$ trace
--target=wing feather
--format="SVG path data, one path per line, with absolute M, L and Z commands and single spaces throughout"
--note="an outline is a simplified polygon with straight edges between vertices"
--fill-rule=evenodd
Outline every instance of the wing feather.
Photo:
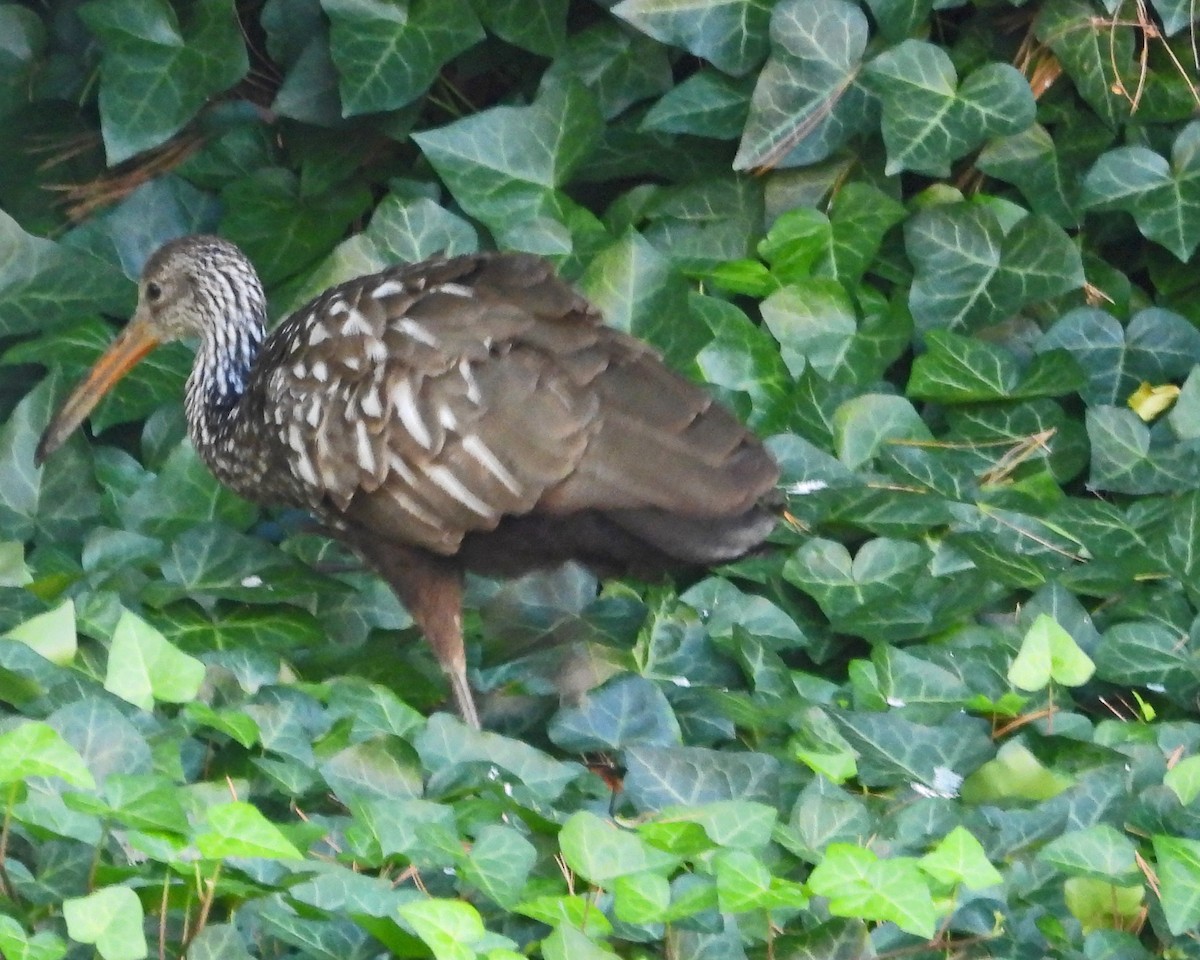
M 595 311 L 539 258 L 522 255 L 480 255 L 393 269 L 336 287 L 284 323 L 272 338 L 273 368 L 265 398 L 267 422 L 286 423 L 278 459 L 295 483 L 295 496 L 327 521 L 450 555 L 466 535 L 494 530 L 504 517 L 603 510 L 657 510 L 716 517 L 747 510 L 776 481 L 775 465 L 737 420 L 710 400 L 706 392 L 668 370 L 647 345 L 602 325 Z

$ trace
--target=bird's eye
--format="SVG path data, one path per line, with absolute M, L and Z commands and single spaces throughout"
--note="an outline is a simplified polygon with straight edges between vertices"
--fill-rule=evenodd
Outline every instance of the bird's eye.
M 162 288 L 158 283 L 152 282 L 146 285 L 145 291 L 148 300 L 152 302 L 158 301 L 161 297 L 162 293 Z

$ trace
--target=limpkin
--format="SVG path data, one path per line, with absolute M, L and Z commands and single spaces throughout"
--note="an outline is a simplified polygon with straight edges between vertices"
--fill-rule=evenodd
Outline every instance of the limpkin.
M 776 521 L 772 498 L 778 466 L 756 438 L 703 390 L 668 369 L 647 344 L 603 324 L 599 313 L 541 258 L 525 254 L 481 253 L 397 266 L 332 287 L 266 334 L 266 296 L 251 262 L 235 245 L 215 236 L 195 235 L 167 242 L 144 265 L 135 315 L 52 419 L 37 448 L 39 464 L 79 426 L 103 394 L 159 342 L 197 337 L 198 353 L 186 386 L 186 413 L 192 443 L 219 480 L 250 501 L 304 507 L 388 581 L 432 646 L 464 721 L 480 726 L 466 675 L 461 616 L 463 572 L 509 577 L 576 559 L 602 575 L 657 576 L 674 568 L 707 566 L 740 557 L 763 542 Z

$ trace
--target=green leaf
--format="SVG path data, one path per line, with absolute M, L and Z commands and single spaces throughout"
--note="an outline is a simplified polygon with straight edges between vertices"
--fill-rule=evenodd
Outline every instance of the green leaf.
M 130 310 L 133 304 L 133 287 L 117 267 L 87 252 L 26 233 L 12 217 L 0 209 L 0 248 L 7 252 L 0 264 L 0 335 L 6 336 L 56 327 L 78 319 L 81 312 L 106 312 L 120 313 Z M 51 359 L 43 352 L 41 362 Z
M 1082 286 L 1084 278 L 1079 250 L 1061 228 L 1041 217 L 1027 215 L 1006 230 L 991 207 L 978 203 L 955 203 L 931 207 L 915 214 L 905 223 L 905 246 L 917 272 L 909 296 L 909 308 L 922 331 L 938 327 L 969 331 L 1001 320 L 1030 302 L 1052 298 Z
M 775 808 L 766 804 L 740 800 L 730 800 L 691 806 L 669 807 L 662 810 L 655 819 L 642 825 L 638 832 L 652 843 L 661 846 L 658 841 L 664 830 L 669 831 L 677 825 L 698 825 L 712 843 L 722 847 L 756 850 L 766 846 L 771 837 L 777 816 Z
M 667 91 L 647 112 L 641 122 L 641 129 L 701 136 L 716 139 L 734 139 L 741 133 L 746 122 L 753 85 L 749 80 L 730 77 L 714 69 L 702 69 Z
M 1028 800 L 1045 800 L 1056 796 L 1068 788 L 1072 782 L 1066 777 L 1046 768 L 1020 741 L 1009 741 L 1000 747 L 995 758 L 982 766 L 963 783 L 962 794 L 967 801 L 975 804 L 1000 802 L 1011 799 Z
M 981 890 L 1004 883 L 1004 878 L 989 861 L 980 842 L 965 828 L 957 826 L 944 837 L 935 848 L 917 861 L 921 870 L 947 886 L 963 885 L 971 890 Z
M 88 789 L 96 784 L 82 756 L 53 728 L 44 722 L 25 721 L 0 735 L 0 782 L 18 784 L 31 777 L 58 777 L 73 786 Z
M 578 767 L 555 759 L 528 744 L 491 733 L 472 731 L 455 718 L 441 712 L 431 717 L 414 742 L 423 763 L 434 772 L 467 763 L 483 763 L 511 774 L 535 795 L 546 801 L 553 801 L 581 772 Z
M 99 100 L 104 142 L 109 163 L 114 165 L 162 143 L 180 130 L 210 97 L 232 86 L 245 75 L 250 65 L 232 0 L 199 0 L 187 8 L 187 17 L 181 23 L 174 9 L 164 0 L 93 0 L 80 8 L 80 16 L 99 40 L 103 51 Z
M 579 286 L 605 318 L 607 324 L 652 342 L 661 350 L 669 363 L 679 367 L 690 365 L 709 336 L 702 324 L 677 322 L 680 315 L 686 316 L 689 304 L 686 284 L 667 258 L 639 234 L 630 231 L 615 243 L 602 249 L 593 259 Z
M 1107 406 L 1088 408 L 1086 412 L 1087 433 L 1091 446 L 1090 485 L 1093 489 L 1142 495 L 1151 493 L 1178 492 L 1193 489 L 1195 476 L 1200 469 L 1200 448 L 1191 443 L 1152 449 L 1150 429 L 1131 410 Z
M 1195 122 L 1183 128 L 1173 144 L 1170 162 L 1146 147 L 1121 147 L 1103 154 L 1088 172 L 1084 180 L 1083 204 L 1091 210 L 1121 210 L 1131 213 L 1144 236 L 1163 245 L 1182 261 L 1188 260 L 1200 241 L 1200 122 Z
M 838 458 L 851 469 L 857 469 L 878 455 L 887 445 L 895 443 L 932 441 L 932 434 L 911 404 L 902 397 L 879 394 L 863 394 L 839 406 L 834 415 L 835 441 Z
M 1057 0 L 1039 9 L 1034 29 L 1037 39 L 1053 51 L 1082 97 L 1109 128 L 1115 128 L 1127 119 L 1131 110 L 1131 91 L 1137 89 L 1138 77 L 1135 61 L 1136 31 L 1133 24 L 1118 21 L 1104 30 L 1096 29 L 1095 8 L 1086 0 Z
M 595 96 L 576 80 L 546 83 L 530 107 L 500 106 L 472 115 L 440 128 L 412 135 L 414 139 L 464 210 L 488 224 L 499 238 L 514 232 L 547 219 L 562 223 L 561 200 L 554 192 L 589 153 L 602 132 L 603 122 Z M 533 249 L 530 244 L 513 243 L 519 249 Z
M 669 90 L 672 84 L 671 67 L 666 52 L 661 46 L 642 35 L 624 28 L 613 21 L 599 23 L 571 37 L 555 67 L 567 71 L 584 83 L 596 96 L 603 116 L 608 120 L 624 112 L 633 104 Z
M 366 188 L 342 182 L 327 192 L 316 193 L 306 190 L 300 178 L 287 169 L 268 167 L 258 169 L 242 179 L 230 181 L 221 193 L 225 211 L 221 221 L 221 233 L 238 244 L 251 259 L 265 284 L 269 286 L 302 270 L 331 249 L 344 234 L 348 226 L 368 209 L 372 198 Z
M 195 844 L 201 855 L 208 859 L 223 859 L 229 857 L 249 857 L 282 860 L 301 860 L 304 856 L 283 834 L 278 827 L 266 819 L 258 809 L 246 802 L 235 801 L 209 806 L 205 812 L 206 828 L 195 837 Z
M 79 943 L 94 945 L 97 952 L 104 960 L 140 960 L 149 954 L 143 930 L 143 907 L 133 889 L 126 886 L 106 886 L 84 897 L 66 899 L 61 903 L 69 937 Z
M 755 85 L 750 111 L 734 163 L 735 170 L 801 166 L 825 159 L 872 120 L 872 100 L 856 78 L 868 37 L 868 21 L 858 7 L 842 0 L 782 0 L 772 10 L 770 25 L 771 54 Z
M 1081 830 L 1072 831 L 1052 841 L 1039 851 L 1037 859 L 1050 864 L 1064 874 L 1098 879 L 1118 885 L 1129 885 L 1142 877 L 1136 862 L 1136 847 L 1128 837 L 1106 824 L 1096 824 Z
M 6 915 L 0 915 L 0 954 L 11 960 L 59 960 L 66 955 L 68 947 L 61 937 L 47 930 L 43 930 L 29 936 L 16 919 Z
M 613 907 L 615 916 L 624 923 L 643 924 L 662 922 L 671 904 L 671 887 L 667 878 L 654 873 L 638 873 L 616 877 L 613 886 Z
M 1176 935 L 1181 935 L 1200 927 L 1200 841 L 1156 834 L 1152 839 L 1155 853 L 1158 878 L 1161 885 L 1161 904 L 1170 931 Z
M 465 878 L 494 901 L 507 909 L 512 909 L 524 895 L 529 874 L 537 859 L 538 852 L 532 843 L 512 827 L 493 824 L 483 828 L 475 839 L 464 867 Z
M 908 396 L 943 403 L 970 403 L 992 400 L 1026 398 L 1041 395 L 1061 395 L 1077 389 L 1084 383 L 1082 371 L 1066 351 L 1047 351 L 1039 354 L 1025 371 L 1010 351 L 998 345 L 958 335 L 945 330 L 930 330 L 926 336 L 927 351 L 916 358 L 906 390 Z
M 1144 915 L 1144 889 L 1141 884 L 1122 887 L 1089 877 L 1069 877 L 1063 885 L 1064 900 L 1072 916 L 1079 921 L 1084 933 L 1094 935 L 1096 931 L 1126 928 L 1137 923 L 1140 916 Z
M 409 103 L 421 95 L 448 61 L 484 38 L 483 31 L 468 0 L 417 0 L 401 5 L 380 0 L 320 0 L 330 22 L 330 53 L 339 75 L 339 89 L 345 115 L 395 110 Z
M 638 746 L 626 749 L 627 774 L 625 780 L 626 796 L 636 809 L 643 811 L 658 810 L 678 804 L 690 805 L 735 799 L 774 802 L 780 763 L 773 757 L 760 753 L 730 753 L 696 747 L 675 747 L 669 748 Z
M 1073 172 L 1066 169 L 1052 136 L 1045 127 L 1035 123 L 1018 133 L 995 139 L 983 146 L 975 165 L 983 172 L 1013 184 L 1018 187 L 1033 213 L 1045 216 L 1066 229 L 1079 224 L 1079 183 Z
M 725 73 L 742 75 L 758 64 L 766 53 L 766 36 L 770 7 L 759 0 L 720 0 L 714 3 L 694 4 L 681 4 L 672 0 L 622 0 L 613 9 L 613 13 L 660 42 L 683 47 L 699 59 L 709 61 Z
M 892 921 L 903 930 L 925 939 L 931 938 L 936 930 L 938 916 L 929 888 L 914 859 L 903 857 L 881 860 L 871 851 L 853 845 L 837 843 L 827 847 L 824 858 L 810 874 L 808 884 L 814 894 L 829 898 L 829 910 L 833 915 L 879 921 Z
M 1067 686 L 1081 686 L 1095 673 L 1095 665 L 1066 630 L 1047 614 L 1040 614 L 1025 634 L 1018 653 L 1008 670 L 1008 679 L 1017 688 L 1030 691 L 1042 689 L 1052 681 Z
M 542 941 L 541 949 L 544 960 L 617 960 L 619 955 L 599 944 L 585 933 L 571 926 L 558 926 L 551 934 Z
M 666 875 L 678 862 L 677 858 L 647 845 L 635 833 L 622 829 L 612 822 L 581 810 L 571 816 L 560 831 L 559 842 L 563 858 L 570 867 L 591 882 L 602 885 L 622 875 L 650 871 Z
M 764 322 L 780 345 L 782 358 L 794 376 L 798 376 L 808 363 L 825 379 L 830 380 L 845 372 L 846 356 L 857 332 L 855 309 L 844 287 L 835 281 L 815 278 L 792 283 L 772 293 L 760 305 Z
M 838 191 L 831 204 L 829 249 L 816 266 L 820 273 L 827 272 L 849 288 L 859 282 L 874 260 L 889 230 L 904 220 L 907 212 L 897 200 L 872 185 L 852 181 Z
M 2 638 L 24 643 L 41 656 L 52 662 L 62 665 L 68 664 L 74 659 L 77 649 L 75 610 L 73 601 L 68 599 L 53 609 L 24 621 L 4 634 Z
M 151 710 L 156 700 L 175 703 L 183 703 L 194 699 L 205 677 L 205 668 L 202 662 L 182 652 L 168 642 L 156 628 L 126 609 L 118 621 L 112 637 L 105 679 L 105 689 L 146 710 Z
M 1169 311 L 1155 308 L 1141 310 L 1132 317 L 1125 328 L 1111 315 L 1093 308 L 1080 308 L 1066 312 L 1036 344 L 1039 351 L 1061 348 L 1071 353 L 1086 373 L 1088 383 L 1080 393 L 1090 406 L 1108 404 L 1122 406 L 1142 382 L 1159 383 L 1186 378 L 1200 353 L 1200 332 L 1185 318 Z
M 424 899 L 403 904 L 398 908 L 401 919 L 412 927 L 420 938 L 430 949 L 437 960 L 474 960 L 478 953 L 470 946 L 483 938 L 486 931 L 481 917 L 474 907 L 462 901 L 439 899 Z
M 867 78 L 883 104 L 883 134 L 888 157 L 885 173 L 893 174 L 908 170 L 939 177 L 949 176 L 951 163 L 990 138 L 1016 134 L 1034 122 L 1036 109 L 1032 91 L 1021 73 L 1008 64 L 991 63 L 972 72 L 960 85 L 950 55 L 935 45 L 915 40 L 906 40 L 878 56 L 867 65 Z
M 838 732 L 857 754 L 859 781 L 872 786 L 916 783 L 941 796 L 956 796 L 965 775 L 977 769 L 996 753 L 984 726 L 972 718 L 958 717 L 936 726 L 921 724 L 908 720 L 895 709 L 886 713 L 838 711 L 830 713 Z
M 1164 774 L 1163 783 L 1176 794 L 1181 804 L 1185 806 L 1190 805 L 1200 794 L 1200 756 L 1191 756 L 1180 760 Z
M 561 52 L 566 40 L 566 24 L 569 5 L 568 0 L 534 0 L 521 4 L 499 4 L 481 3 L 476 6 L 476 12 L 490 32 L 515 45 L 536 54 L 552 57 Z
M 807 904 L 808 898 L 801 885 L 773 877 L 764 862 L 748 851 L 721 851 L 714 859 L 719 908 L 726 913 L 801 907 Z
M 679 725 L 664 694 L 654 682 L 638 676 L 622 676 L 589 693 L 584 703 L 577 707 L 561 709 L 554 717 L 547 731 L 548 736 L 561 748 L 578 753 L 617 750 L 634 743 L 664 746 L 680 743 L 681 738 Z

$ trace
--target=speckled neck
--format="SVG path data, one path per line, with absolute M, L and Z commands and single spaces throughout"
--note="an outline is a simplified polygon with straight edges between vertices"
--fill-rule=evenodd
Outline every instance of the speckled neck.
M 241 260 L 222 263 L 210 263 L 197 278 L 197 298 L 212 321 L 206 324 L 194 365 L 186 386 L 186 407 L 193 441 L 206 460 L 221 456 L 229 440 L 236 406 L 246 391 L 252 369 L 265 340 L 265 298 L 260 282 L 247 261 Z

